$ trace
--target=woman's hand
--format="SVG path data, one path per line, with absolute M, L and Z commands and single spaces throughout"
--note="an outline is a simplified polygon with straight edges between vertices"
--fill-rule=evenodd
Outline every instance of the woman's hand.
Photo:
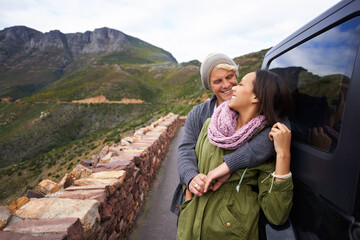
M 274 147 L 277 154 L 286 153 L 290 153 L 291 135 L 291 131 L 283 124 L 279 122 L 278 122 L 273 125 L 273 126 L 269 134 L 270 141 L 274 141 Z
M 207 179 L 205 185 L 204 191 L 205 193 L 210 189 L 214 191 L 215 191 L 225 182 L 229 179 L 230 175 L 230 170 L 226 163 L 224 162 L 214 169 L 210 171 L 207 175 Z M 212 181 L 213 181 L 216 180 L 218 181 L 212 186 L 211 185 Z
M 278 175 L 284 175 L 289 173 L 290 169 L 290 155 L 291 135 L 291 131 L 283 124 L 278 122 L 273 125 L 273 126 L 269 134 L 269 136 L 270 140 L 274 142 L 274 146 L 276 153 L 276 161 L 275 174 Z M 276 181 L 281 181 L 282 179 L 275 178 Z

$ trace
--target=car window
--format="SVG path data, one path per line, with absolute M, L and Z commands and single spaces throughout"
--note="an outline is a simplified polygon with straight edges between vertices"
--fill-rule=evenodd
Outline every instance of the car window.
M 338 143 L 344 109 L 346 104 L 346 99 L 356 56 L 359 45 L 360 33 L 360 17 L 355 17 L 307 41 L 285 53 L 273 60 L 269 66 L 270 70 L 279 74 L 288 85 L 292 93 L 294 104 L 293 110 L 289 116 L 292 126 L 292 134 L 295 141 L 301 142 L 326 152 L 334 152 Z

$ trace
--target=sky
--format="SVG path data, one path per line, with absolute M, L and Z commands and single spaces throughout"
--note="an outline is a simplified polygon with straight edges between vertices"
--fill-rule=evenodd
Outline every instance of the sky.
M 107 27 L 115 29 L 168 51 L 180 62 L 185 62 L 196 59 L 202 61 L 209 53 L 220 52 L 233 58 L 249 53 L 272 47 L 304 25 L 340 1 L 337 0 L 219 0 L 83 0 L 0 0 L 0 30 L 9 27 L 21 25 L 35 29 L 44 33 L 53 30 L 59 30 L 64 33 L 70 33 L 92 31 L 97 28 Z

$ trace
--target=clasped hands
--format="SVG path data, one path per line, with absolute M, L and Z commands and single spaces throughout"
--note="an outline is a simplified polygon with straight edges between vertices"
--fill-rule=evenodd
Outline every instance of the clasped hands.
M 194 177 L 191 181 L 189 185 L 189 189 L 191 193 L 195 194 L 196 196 L 200 197 L 204 194 L 209 190 L 215 191 L 225 182 L 229 179 L 230 175 L 231 175 L 230 170 L 225 162 L 220 165 L 214 169 L 210 171 L 207 175 L 201 173 Z M 187 193 L 187 198 L 190 197 L 192 196 L 188 196 L 189 193 Z M 212 184 L 214 180 L 215 182 L 216 183 Z

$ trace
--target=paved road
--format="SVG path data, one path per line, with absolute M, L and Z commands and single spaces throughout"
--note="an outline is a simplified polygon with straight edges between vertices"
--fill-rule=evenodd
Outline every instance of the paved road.
M 176 235 L 177 229 L 176 225 L 177 219 L 176 215 L 170 212 L 170 206 L 173 194 L 179 180 L 177 169 L 177 149 L 180 143 L 184 131 L 184 127 L 181 127 L 170 145 L 167 157 L 162 163 L 157 175 L 157 176 L 152 185 L 143 207 L 138 217 L 134 229 L 129 238 L 131 240 L 167 240 L 176 239 Z

